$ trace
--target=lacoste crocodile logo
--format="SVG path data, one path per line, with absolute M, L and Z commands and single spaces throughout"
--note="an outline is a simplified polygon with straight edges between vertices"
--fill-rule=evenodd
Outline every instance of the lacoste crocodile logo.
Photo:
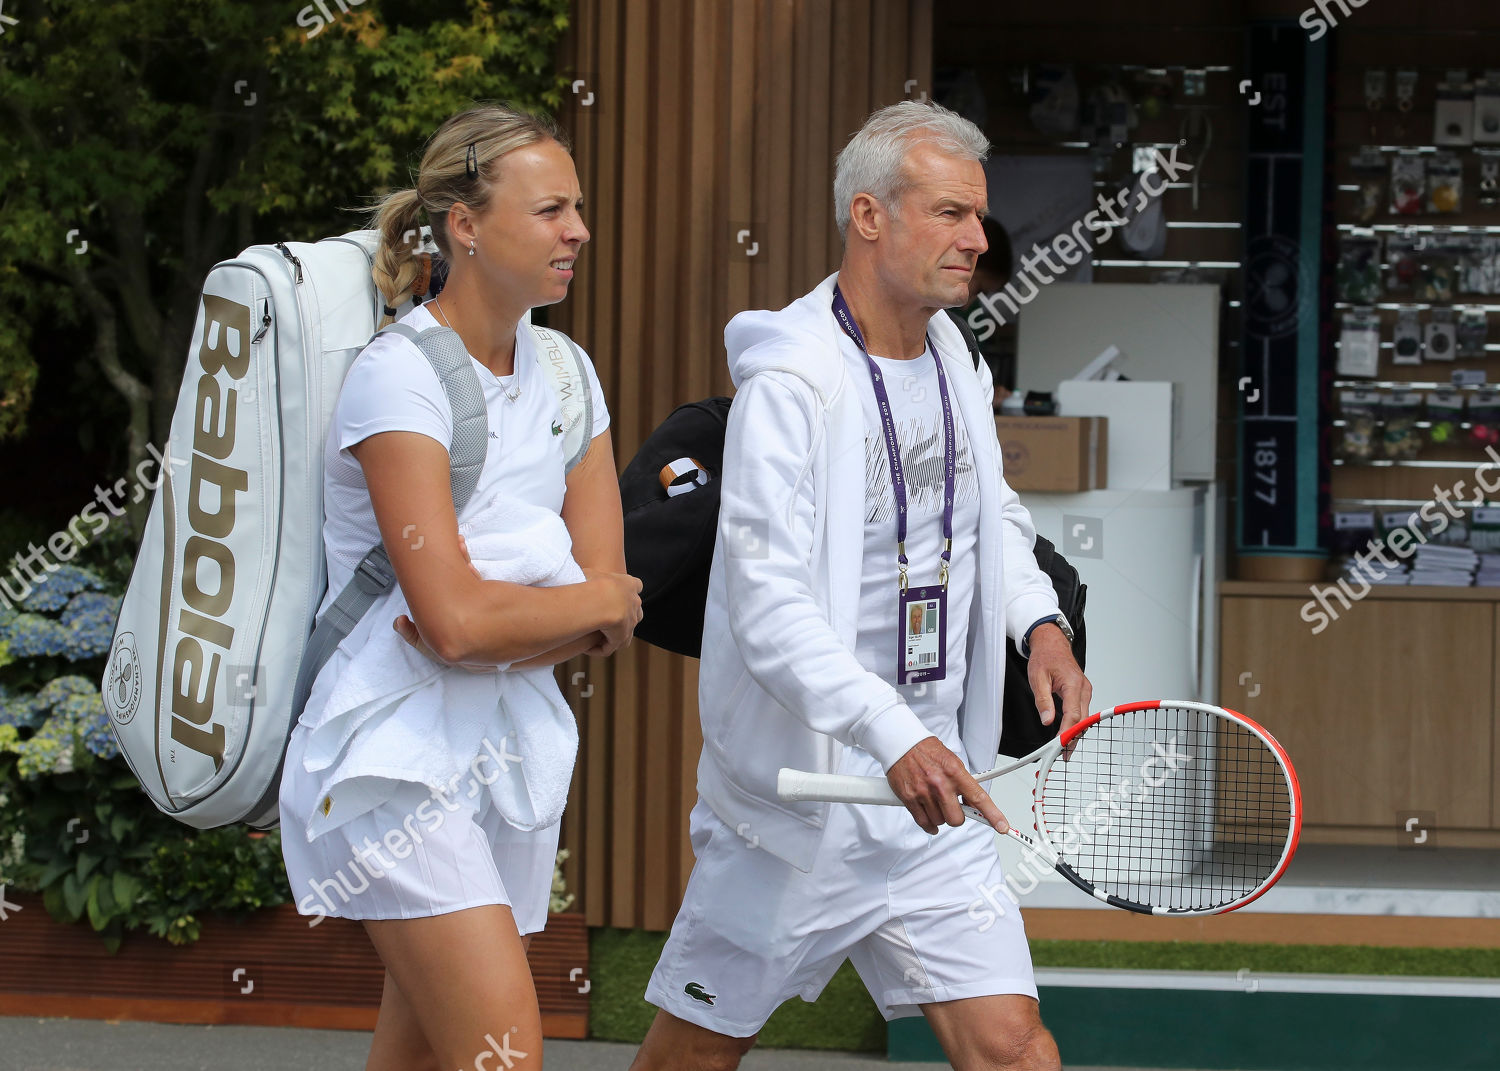
M 554 437 L 563 434 L 563 429 L 560 423 L 555 422 L 552 424 L 551 431 Z
M 700 983 L 694 982 L 689 982 L 684 988 L 685 994 L 701 1002 L 711 1006 L 714 1004 L 715 996 L 704 991 Z

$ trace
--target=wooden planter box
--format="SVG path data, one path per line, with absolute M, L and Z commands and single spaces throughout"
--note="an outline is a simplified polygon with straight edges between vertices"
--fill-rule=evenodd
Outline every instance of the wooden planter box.
M 384 970 L 360 923 L 325 917 L 314 927 L 288 903 L 239 921 L 214 919 L 204 925 L 202 938 L 189 946 L 174 946 L 151 935 L 131 934 L 113 956 L 87 924 L 63 925 L 51 920 L 38 897 L 7 892 L 7 900 L 21 906 L 0 923 L 0 1014 L 185 1023 L 276 1025 L 364 1030 L 374 1028 L 383 982 Z M 586 1038 L 588 1025 L 588 932 L 582 913 L 552 915 L 544 932 L 534 936 L 528 954 L 539 1001 L 545 1037 Z

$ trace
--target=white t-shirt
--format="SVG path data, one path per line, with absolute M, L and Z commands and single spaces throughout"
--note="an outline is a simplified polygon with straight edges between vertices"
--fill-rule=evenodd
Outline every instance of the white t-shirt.
M 406 431 L 428 435 L 448 450 L 452 437 L 452 414 L 448 397 L 429 361 L 412 342 L 396 334 L 384 334 L 372 342 L 355 361 L 340 389 L 324 451 L 324 537 L 329 586 L 319 613 L 328 606 L 352 577 L 354 569 L 370 548 L 381 540 L 363 471 L 348 449 L 377 432 Z M 469 501 L 473 509 L 498 494 L 560 512 L 566 491 L 564 437 L 553 432 L 562 418 L 557 394 L 538 361 L 533 334 L 523 324 L 518 328 L 513 375 L 499 378 L 470 355 L 485 397 L 489 428 L 489 448 L 479 481 Z M 585 354 L 584 364 L 593 396 L 593 437 L 608 429 L 609 416 L 595 369 Z M 400 321 L 419 331 L 441 324 L 424 306 L 419 306 Z M 506 396 L 520 388 L 515 401 Z
M 900 632 L 895 496 L 881 418 L 865 356 L 850 338 L 840 333 L 841 352 L 864 402 L 866 507 L 856 655 L 864 668 L 895 684 Z M 908 528 L 906 543 L 909 587 L 937 585 L 941 563 L 945 436 L 942 407 L 935 362 L 929 353 L 912 361 L 874 357 L 882 372 L 898 440 L 907 492 Z M 947 601 L 946 674 L 942 681 L 898 686 L 898 691 L 923 724 L 962 759 L 965 755 L 957 718 L 967 671 L 968 625 L 978 562 L 979 492 L 967 430 L 950 380 L 949 393 L 957 439 L 953 539 Z M 855 806 L 857 824 L 886 842 L 898 835 L 915 843 L 928 837 L 902 808 Z M 863 749 L 848 748 L 840 772 L 884 778 L 885 770 Z

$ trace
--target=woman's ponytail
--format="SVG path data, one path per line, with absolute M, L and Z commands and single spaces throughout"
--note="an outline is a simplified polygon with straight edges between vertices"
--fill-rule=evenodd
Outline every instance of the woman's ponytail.
M 524 146 L 548 140 L 568 148 L 566 137 L 546 116 L 528 114 L 499 104 L 481 104 L 449 118 L 434 134 L 426 146 L 414 188 L 395 191 L 379 201 L 372 224 L 379 232 L 380 242 L 371 273 L 387 309 L 396 309 L 413 295 L 414 288 L 425 293 L 431 261 L 417 251 L 421 248 L 420 215 L 425 206 L 431 226 L 432 239 L 442 256 L 452 261 L 453 252 L 447 231 L 447 217 L 454 204 L 462 202 L 478 212 L 487 207 L 491 194 L 491 184 L 497 165 L 506 154 Z M 389 313 L 381 318 L 382 328 L 395 318 Z
M 395 309 L 411 297 L 413 289 L 422 275 L 424 266 L 418 251 L 422 244 L 419 222 L 423 199 L 416 189 L 402 189 L 387 195 L 380 203 L 376 211 L 374 224 L 379 233 L 379 245 L 374 260 L 372 276 L 387 309 Z M 395 319 L 394 314 L 387 313 L 381 317 L 380 326 L 384 327 Z

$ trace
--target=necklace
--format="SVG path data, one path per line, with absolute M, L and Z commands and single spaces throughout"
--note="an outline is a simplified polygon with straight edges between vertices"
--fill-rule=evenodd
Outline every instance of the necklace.
M 517 401 L 521 392 L 518 374 L 514 370 L 510 379 L 516 384 L 512 387 L 505 387 L 501 377 L 496 377 L 497 381 L 502 382 L 502 392 L 509 402 Z M 441 318 L 443 325 L 456 333 L 441 307 L 439 299 L 434 298 L 431 303 L 437 313 Z

